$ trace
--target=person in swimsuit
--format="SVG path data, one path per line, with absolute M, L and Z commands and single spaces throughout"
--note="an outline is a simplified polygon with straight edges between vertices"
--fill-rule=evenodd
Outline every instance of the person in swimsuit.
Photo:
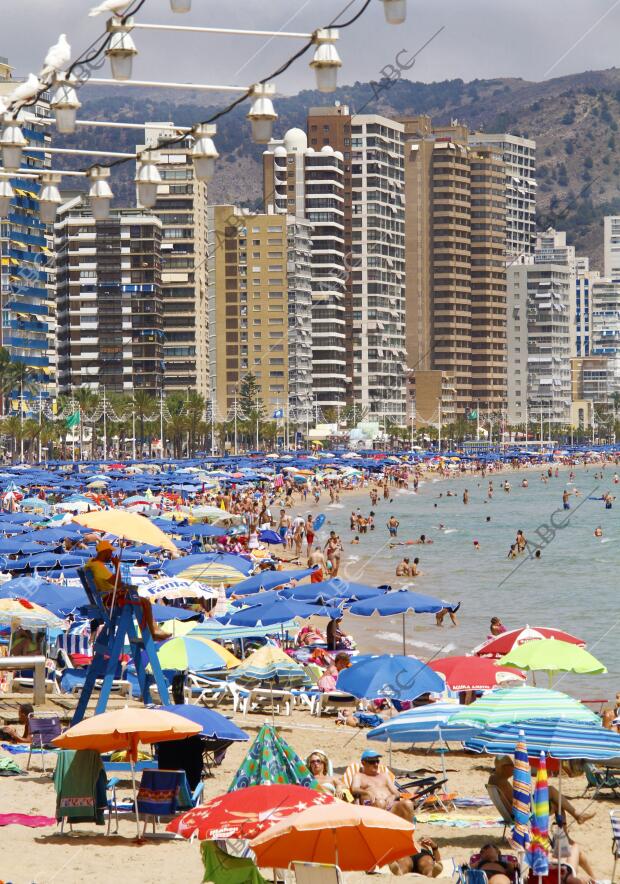
M 419 842 L 422 849 L 416 854 L 412 856 L 406 857 L 391 863 L 389 867 L 392 874 L 396 876 L 403 876 L 411 873 L 433 878 L 437 877 L 443 872 L 443 866 L 439 850 L 437 845 L 432 839 L 424 838 Z
M 493 884 L 511 884 L 514 880 L 514 874 L 516 870 L 515 864 L 509 859 L 502 857 L 500 850 L 494 844 L 490 843 L 483 846 L 480 852 L 479 857 L 474 866 L 475 869 L 485 872 L 488 882 L 493 881 Z
M 374 750 L 368 749 L 363 752 L 361 758 L 361 769 L 354 777 L 351 786 L 351 793 L 361 804 L 382 808 L 411 822 L 413 821 L 414 811 L 412 802 L 402 798 L 392 778 L 388 772 L 379 770 L 381 755 Z

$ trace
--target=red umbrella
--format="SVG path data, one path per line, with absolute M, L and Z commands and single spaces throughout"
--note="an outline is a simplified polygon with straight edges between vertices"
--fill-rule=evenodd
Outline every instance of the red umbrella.
M 288 815 L 299 812 L 315 805 L 332 803 L 336 800 L 329 795 L 299 785 L 257 785 L 224 794 L 177 817 L 167 826 L 167 830 L 188 838 L 195 835 L 201 840 L 222 840 L 230 838 L 252 839 Z
M 472 656 L 452 656 L 431 661 L 428 665 L 431 669 L 444 675 L 449 688 L 456 691 L 481 690 L 486 690 L 508 681 L 525 681 L 526 675 L 520 670 L 495 664 L 494 660 L 487 658 Z
M 544 627 L 531 627 L 527 625 L 526 627 L 506 632 L 489 640 L 475 649 L 473 653 L 478 656 L 499 657 L 506 655 L 514 648 L 528 641 L 552 638 L 584 647 L 586 643 L 581 639 L 562 630 Z

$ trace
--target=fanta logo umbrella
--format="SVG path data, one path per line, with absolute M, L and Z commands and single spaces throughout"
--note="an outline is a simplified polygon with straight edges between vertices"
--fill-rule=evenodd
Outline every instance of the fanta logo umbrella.
M 459 691 L 486 690 L 508 681 L 523 682 L 526 677 L 524 673 L 517 669 L 496 665 L 492 659 L 473 656 L 453 656 L 430 661 L 428 666 L 445 677 L 446 685 L 452 690 Z

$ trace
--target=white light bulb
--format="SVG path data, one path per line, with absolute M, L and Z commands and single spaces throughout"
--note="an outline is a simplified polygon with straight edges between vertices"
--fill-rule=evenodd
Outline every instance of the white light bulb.
M 9 214 L 11 202 L 15 195 L 12 186 L 8 180 L 0 180 L 0 218 L 6 218 Z
M 62 134 L 72 134 L 75 132 L 77 111 L 81 106 L 76 91 L 70 83 L 66 82 L 61 82 L 51 102 L 51 107 L 54 111 L 58 132 Z
M 109 167 L 95 166 L 88 171 L 88 176 L 92 182 L 89 191 L 92 213 L 96 221 L 102 221 L 107 219 L 109 215 L 111 201 L 113 197 L 113 193 L 107 181 L 110 175 Z
M 257 143 L 267 143 L 271 140 L 273 129 L 273 124 L 277 116 L 270 96 L 275 94 L 275 86 L 272 84 L 257 84 L 252 87 L 251 93 L 253 98 L 252 106 L 246 117 L 251 121 L 252 131 L 252 138 Z
M 171 9 L 173 13 L 186 13 L 191 11 L 191 0 L 170 0 Z
M 216 134 L 216 126 L 211 124 L 206 124 L 197 127 L 195 132 L 196 140 L 191 152 L 195 173 L 197 178 L 202 181 L 208 181 L 212 179 L 215 171 L 215 161 L 219 156 L 212 137 Z
M 5 127 L 0 138 L 0 145 L 2 148 L 2 154 L 3 164 L 6 169 L 11 170 L 19 169 L 22 161 L 23 149 L 28 146 L 28 141 L 23 134 L 20 127 L 15 122 L 10 122 Z
M 318 29 L 313 36 L 313 41 L 317 47 L 310 66 L 314 68 L 318 90 L 322 92 L 332 92 L 336 89 L 338 70 L 343 64 L 334 44 L 338 38 L 338 29 Z
M 117 80 L 124 81 L 131 79 L 133 58 L 137 53 L 137 48 L 129 32 L 130 28 L 120 23 L 118 19 L 112 19 L 107 26 L 112 35 L 109 46 L 105 54 L 110 58 L 112 77 Z
M 406 0 L 383 0 L 385 17 L 387 23 L 397 25 L 404 23 L 406 19 L 406 13 L 407 9 L 406 4 Z
M 138 197 L 140 204 L 146 208 L 152 208 L 155 204 L 157 199 L 158 187 L 162 180 L 156 165 L 152 161 L 147 161 L 139 166 L 135 180 L 137 185 Z

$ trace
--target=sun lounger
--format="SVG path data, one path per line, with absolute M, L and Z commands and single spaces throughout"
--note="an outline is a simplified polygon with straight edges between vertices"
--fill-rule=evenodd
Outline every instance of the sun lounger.
M 305 862 L 292 862 L 289 866 L 295 877 L 295 884 L 344 884 L 344 879 L 341 871 L 338 866 L 325 864 Z
M 320 717 L 330 706 L 336 712 L 340 705 L 353 705 L 355 710 L 359 701 L 351 695 L 341 691 L 333 691 L 319 692 L 315 702 L 313 714 Z
M 512 827 L 513 823 L 512 808 L 506 802 L 502 794 L 495 785 L 487 783 L 486 788 L 493 804 L 499 813 L 502 820 L 503 826 L 502 838 L 505 838 L 506 829 Z
M 288 690 L 265 688 L 251 688 L 247 696 L 242 699 L 241 711 L 244 715 L 254 711 L 259 711 L 267 707 L 275 708 L 277 714 L 280 714 L 281 705 L 283 706 L 285 715 L 290 716 L 295 702 L 292 692 Z
M 609 769 L 602 770 L 587 762 L 584 762 L 584 771 L 587 782 L 584 795 L 591 789 L 595 789 L 591 797 L 595 800 L 599 793 L 605 790 L 611 791 L 616 798 L 619 797 L 620 781 Z

